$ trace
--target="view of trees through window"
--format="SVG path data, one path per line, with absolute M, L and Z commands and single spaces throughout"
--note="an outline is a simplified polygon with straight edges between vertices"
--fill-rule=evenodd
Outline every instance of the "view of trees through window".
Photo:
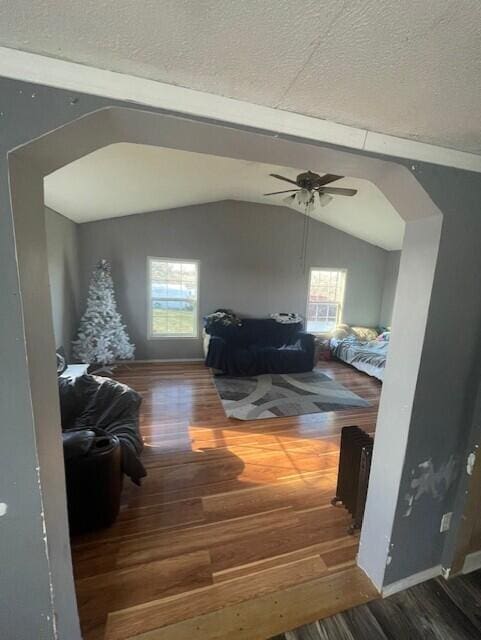
M 149 258 L 150 278 L 150 333 L 152 337 L 194 337 L 198 336 L 197 317 L 198 279 L 198 263 L 193 261 L 182 261 L 165 259 Z
M 327 332 L 334 328 L 341 321 L 346 275 L 346 270 L 334 270 L 313 268 L 310 272 L 307 312 L 307 317 L 306 330 L 315 333 Z

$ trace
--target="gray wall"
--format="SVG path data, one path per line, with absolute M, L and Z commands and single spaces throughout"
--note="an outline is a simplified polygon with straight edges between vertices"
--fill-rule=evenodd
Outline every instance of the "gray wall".
M 0 308 L 0 350 L 4 365 L 1 370 L 0 401 L 2 492 L 0 499 L 9 506 L 1 518 L 0 577 L 2 638 L 31 640 L 56 638 L 78 640 L 79 636 L 73 604 L 73 583 L 68 567 L 68 544 L 65 531 L 66 514 L 61 476 L 52 481 L 50 470 L 57 469 L 62 455 L 57 455 L 59 420 L 39 422 L 32 412 L 33 401 L 32 383 L 38 388 L 39 367 L 33 373 L 28 361 L 20 294 L 27 289 L 25 272 L 20 284 L 9 187 L 8 151 L 59 127 L 75 118 L 115 102 L 32 84 L 0 79 L 3 116 L 0 120 Z M 456 496 L 462 496 L 466 482 L 465 463 L 467 442 L 480 444 L 481 437 L 480 420 L 475 420 L 475 431 L 471 431 L 475 387 L 479 376 L 479 344 L 481 321 L 481 300 L 479 282 L 481 263 L 479 240 L 481 236 L 481 175 L 409 160 L 395 160 L 412 172 L 443 213 L 444 220 L 428 320 L 428 326 L 417 383 L 396 519 L 392 533 L 392 556 L 385 582 L 389 583 L 439 564 L 448 535 L 439 533 L 440 516 L 455 506 Z M 451 458 L 457 471 L 448 487 L 441 481 L 436 485 L 439 491 L 422 493 L 407 518 L 405 497 L 412 489 L 413 473 L 418 480 L 423 468 L 418 466 L 429 460 L 442 477 Z M 48 382 L 50 399 L 55 397 L 55 365 L 43 362 L 42 375 Z M 273 136 L 263 135 L 256 138 L 258 147 L 273 147 Z M 43 319 L 48 317 L 46 300 L 34 300 Z M 30 238 L 34 252 L 46 235 L 41 227 L 37 238 Z M 28 262 L 34 276 L 44 264 L 43 258 L 35 268 L 35 262 Z M 46 427 L 42 447 L 37 443 L 40 427 Z M 295 145 L 279 136 L 274 144 Z M 311 143 L 310 148 L 325 149 L 323 145 Z M 434 476 L 430 475 L 428 486 L 433 486 Z M 42 209 L 33 212 L 43 219 Z M 457 339 L 461 326 L 464 339 Z M 459 521 L 457 517 L 452 526 L 454 531 Z M 308 146 L 298 145 L 304 153 Z
M 388 327 L 391 325 L 394 300 L 400 265 L 401 251 L 389 251 L 387 255 L 385 270 L 383 290 L 382 300 L 379 324 L 384 327 Z
M 305 315 L 309 266 L 344 268 L 348 269 L 343 321 L 352 324 L 375 326 L 379 321 L 386 261 L 388 252 L 317 221 L 310 220 L 306 272 L 302 263 L 302 243 L 304 224 L 308 221 L 304 215 L 287 208 L 236 201 L 225 201 L 163 211 L 122 217 L 79 225 L 80 249 L 84 301 L 91 271 L 99 257 L 111 260 L 119 307 L 136 347 L 137 359 L 192 358 L 202 357 L 202 339 L 147 339 L 147 277 L 146 268 L 148 256 L 192 259 L 200 259 L 199 305 L 201 317 L 220 307 L 230 308 L 243 315 L 263 317 L 273 312 L 290 311 Z
M 80 291 L 80 268 L 78 248 L 78 225 L 53 210 L 45 207 L 45 218 L 48 258 L 48 267 L 54 332 L 56 347 L 63 346 L 69 359 L 71 351 L 71 342 L 76 332 L 79 311 Z
M 386 569 L 386 585 L 444 562 L 450 567 L 451 558 L 445 549 L 451 546 L 459 520 L 453 519 L 450 533 L 439 533 L 442 515 L 453 510 L 460 517 L 467 479 L 466 468 L 467 447 L 481 444 L 481 432 L 479 416 L 475 419 L 475 436 L 471 431 L 474 403 L 480 374 L 481 300 L 480 288 L 481 256 L 479 249 L 481 234 L 481 175 L 458 170 L 423 166 L 417 178 L 443 212 L 444 216 L 424 344 L 421 359 L 396 514 L 391 539 L 392 561 Z M 405 331 L 409 332 L 410 314 L 407 306 L 403 314 Z M 409 499 L 414 496 L 412 509 L 408 508 Z
M 41 181 L 30 175 L 29 180 L 20 186 L 25 193 L 33 191 L 39 200 L 30 211 L 37 223 L 29 226 L 33 234 L 28 258 L 25 263 L 29 270 L 24 276 L 21 287 L 16 239 L 29 232 L 13 216 L 7 152 L 67 122 L 84 110 L 88 112 L 100 106 L 99 99 L 83 97 L 81 106 L 71 105 L 71 94 L 52 90 L 48 88 L 0 78 L 0 94 L 2 98 L 2 116 L 0 120 L 0 278 L 0 351 L 2 355 L 0 371 L 0 501 L 7 505 L 5 513 L 0 520 L 1 541 L 0 546 L 0 627 L 2 640 L 80 640 L 68 539 L 58 405 L 52 404 L 53 418 L 41 423 L 33 411 L 35 396 L 32 387 L 35 376 L 37 389 L 45 390 L 44 381 L 50 385 L 50 397 L 56 398 L 55 356 L 42 362 L 40 374 L 38 368 L 33 369 L 26 342 L 27 326 L 24 295 L 28 297 L 33 286 L 41 292 L 48 290 L 46 257 L 41 246 L 46 239 Z M 39 340 L 53 349 L 52 328 L 45 325 L 44 319 L 52 318 L 50 301 L 47 295 L 35 300 L 36 312 L 41 321 L 39 328 L 46 333 Z

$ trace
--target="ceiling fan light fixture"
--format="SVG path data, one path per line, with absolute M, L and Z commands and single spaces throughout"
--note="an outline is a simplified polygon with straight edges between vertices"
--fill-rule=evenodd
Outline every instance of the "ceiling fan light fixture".
M 323 207 L 329 204 L 333 199 L 333 197 L 327 194 L 323 193 L 319 193 L 318 196 L 318 202 L 320 207 Z
M 301 189 L 295 193 L 295 199 L 298 206 L 305 207 L 309 206 L 313 202 L 314 198 L 313 192 L 306 189 Z
M 309 190 L 304 188 L 297 191 L 293 194 L 283 198 L 283 202 L 296 210 L 301 210 L 308 215 L 312 214 L 317 210 L 329 204 L 334 199 L 331 195 L 315 190 Z

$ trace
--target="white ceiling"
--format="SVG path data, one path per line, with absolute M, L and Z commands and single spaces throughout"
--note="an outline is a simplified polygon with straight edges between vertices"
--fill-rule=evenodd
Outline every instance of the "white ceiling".
M 288 189 L 290 185 L 268 176 L 272 171 L 293 179 L 307 169 L 325 173 L 315 167 L 290 168 L 139 144 L 119 143 L 102 148 L 56 171 L 45 178 L 45 205 L 79 223 L 149 211 L 169 209 L 202 203 L 226 200 L 238 200 L 285 206 L 283 195 L 264 197 L 263 193 Z M 401 249 L 404 230 L 404 222 L 379 189 L 369 181 L 345 177 L 332 185 L 359 189 L 354 197 L 334 197 L 330 203 L 314 214 L 316 218 L 334 227 L 388 250 Z
M 477 0 L 362 0 L 272 0 L 236 2 L 232 0 L 145 0 L 141 4 L 130 0 L 85 0 L 79 3 L 62 0 L 0 1 L 0 45 L 30 51 L 318 117 L 367 129 L 481 154 L 481 2 Z

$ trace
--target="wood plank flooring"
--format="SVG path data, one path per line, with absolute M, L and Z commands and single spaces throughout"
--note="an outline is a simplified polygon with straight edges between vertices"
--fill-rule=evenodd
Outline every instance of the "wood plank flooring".
M 481 638 L 481 570 L 465 576 L 459 576 L 448 581 L 440 578 L 421 584 L 383 600 L 378 600 L 334 616 L 306 625 L 275 638 L 275 640 L 407 640 L 475 640 Z
M 375 430 L 381 383 L 339 362 L 322 362 L 319 369 L 370 402 L 369 408 L 349 408 L 344 411 L 256 421 L 238 421 L 226 417 L 209 373 L 203 364 L 131 364 L 116 368 L 115 377 L 142 394 L 141 426 L 145 447 L 143 458 L 148 474 L 141 487 L 125 482 L 120 517 L 112 527 L 72 539 L 72 552 L 81 625 L 85 640 L 166 640 L 230 638 L 263 639 L 315 619 L 373 599 L 376 595 L 366 577 L 355 566 L 358 538 L 346 535 L 349 518 L 344 509 L 330 506 L 336 483 L 340 429 L 355 423 L 371 433 Z

